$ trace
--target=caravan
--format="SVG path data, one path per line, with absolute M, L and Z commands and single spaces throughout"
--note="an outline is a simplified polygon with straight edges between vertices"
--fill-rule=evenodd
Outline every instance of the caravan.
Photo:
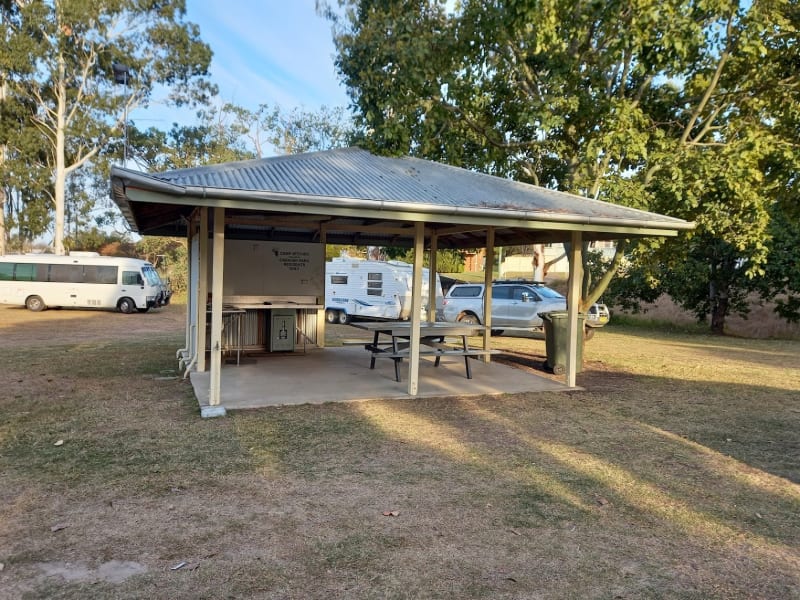
M 410 317 L 413 266 L 399 261 L 380 261 L 356 259 L 348 257 L 340 257 L 326 263 L 325 286 L 325 297 L 326 319 L 328 323 L 348 323 L 351 319 L 406 320 Z M 427 316 L 429 277 L 428 268 L 423 270 L 422 291 L 422 319 L 427 320 L 435 320 L 435 315 Z M 442 287 L 437 273 L 436 280 L 436 301 L 437 313 L 442 309 Z

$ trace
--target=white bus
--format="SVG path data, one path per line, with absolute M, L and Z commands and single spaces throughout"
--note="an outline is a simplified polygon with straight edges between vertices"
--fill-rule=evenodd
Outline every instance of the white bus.
M 153 266 L 148 262 L 139 259 L 101 256 L 96 253 L 74 252 L 67 256 L 32 254 L 0 256 L 0 304 L 23 305 L 33 311 L 40 311 L 50 307 L 66 307 L 116 309 L 124 313 L 145 312 L 151 308 L 168 304 L 171 293 L 164 284 Z

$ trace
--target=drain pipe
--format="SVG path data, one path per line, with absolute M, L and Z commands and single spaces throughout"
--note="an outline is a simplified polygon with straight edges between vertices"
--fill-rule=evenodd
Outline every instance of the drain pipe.
M 182 368 L 186 354 L 188 354 L 191 343 L 190 330 L 191 317 L 190 312 L 191 312 L 190 307 L 191 302 L 187 302 L 187 311 L 185 329 L 186 333 L 184 342 L 185 347 L 181 348 L 176 351 L 176 356 L 179 360 L 179 368 Z M 185 224 L 187 228 L 187 255 L 190 254 L 191 246 L 191 220 L 185 216 L 181 216 L 181 219 Z M 188 273 L 189 285 L 191 288 L 191 272 Z M 189 270 L 191 270 L 191 259 L 189 259 Z M 191 297 L 191 289 L 189 289 L 189 297 Z
M 191 358 L 187 364 L 186 362 L 186 367 L 183 378 L 184 379 L 188 378 L 189 373 L 196 363 L 197 361 L 197 348 L 191 357 L 185 356 L 181 356 L 179 363 L 179 369 L 182 362 L 183 364 L 187 358 Z M 192 333 L 194 333 L 196 328 L 196 324 L 191 327 Z M 188 350 L 185 351 L 188 353 Z
M 190 371 L 197 361 L 197 349 L 195 344 L 194 354 L 189 355 L 192 340 L 196 338 L 196 324 L 191 325 L 191 302 L 188 302 L 185 329 L 186 333 L 184 342 L 186 347 L 176 350 L 176 357 L 179 363 L 179 370 L 186 366 L 183 378 L 185 380 Z M 191 232 L 191 219 L 184 216 L 180 218 L 185 222 L 187 229 L 187 247 L 191 250 L 192 237 Z M 191 258 L 189 258 L 189 297 L 191 300 Z

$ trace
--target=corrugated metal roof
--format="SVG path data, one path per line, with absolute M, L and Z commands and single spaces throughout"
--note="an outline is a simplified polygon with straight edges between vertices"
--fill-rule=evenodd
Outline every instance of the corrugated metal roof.
M 439 237 L 440 247 L 478 248 L 484 243 L 486 227 L 495 227 L 497 245 L 558 242 L 569 238 L 571 231 L 584 231 L 584 239 L 596 240 L 649 235 L 671 235 L 694 226 L 686 221 L 410 157 L 380 157 L 355 147 L 329 151 L 237 162 L 152 174 L 112 167 L 112 195 L 134 231 L 159 235 L 182 235 L 186 230 L 186 220 L 196 207 L 225 207 L 228 233 L 234 236 L 256 235 L 266 239 L 319 239 L 324 228 L 327 243 L 390 245 L 407 245 L 413 241 L 413 222 L 421 221 Z
M 579 217 L 657 222 L 681 227 L 682 220 L 578 196 L 411 157 L 396 158 L 377 156 L 357 147 L 329 151 L 237 162 L 152 174 L 153 178 L 180 186 L 204 188 L 206 196 L 214 196 L 214 190 L 287 194 L 305 196 L 379 201 L 402 204 L 417 204 L 560 215 L 570 214 Z

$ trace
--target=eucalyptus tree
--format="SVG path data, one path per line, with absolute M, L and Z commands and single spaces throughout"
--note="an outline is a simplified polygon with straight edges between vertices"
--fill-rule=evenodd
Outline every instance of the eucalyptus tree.
M 274 154 L 292 154 L 333 149 L 350 145 L 356 136 L 354 124 L 341 107 L 322 107 L 317 111 L 300 108 L 287 109 L 277 105 L 262 104 L 253 110 L 228 102 L 211 105 L 197 111 L 195 120 L 190 124 L 174 124 L 168 132 L 153 128 L 141 131 L 134 126 L 129 131 L 131 152 L 135 161 L 149 170 L 160 170 L 182 168 L 263 157 Z
M 564 0 L 463 0 L 451 11 L 447 2 L 436 0 L 340 0 L 337 5 L 323 4 L 322 11 L 333 21 L 338 68 L 372 149 L 387 153 L 416 155 L 566 191 L 694 220 L 698 230 L 671 242 L 649 240 L 634 246 L 628 255 L 650 262 L 652 280 L 681 261 L 689 245 L 722 242 L 734 248 L 749 277 L 761 275 L 768 256 L 769 214 L 783 175 L 763 168 L 779 156 L 796 167 L 796 132 L 777 124 L 798 111 L 797 0 L 756 0 L 744 3 L 728 0 L 610 0 L 603 2 Z M 586 281 L 581 305 L 588 306 L 601 295 L 623 257 L 623 242 L 608 272 L 590 288 Z M 725 284 L 706 275 L 704 284 L 719 324 L 729 309 L 718 289 Z M 713 262 L 715 254 L 700 253 Z
M 50 174 L 55 221 L 54 245 L 56 253 L 63 253 L 65 193 L 68 176 L 95 159 L 113 136 L 121 137 L 128 114 L 134 107 L 147 103 L 156 89 L 165 90 L 167 101 L 179 105 L 205 99 L 213 89 L 206 79 L 212 51 L 200 38 L 199 27 L 185 20 L 185 0 L 162 2 L 155 0 L 109 0 L 102 2 L 91 0 L 4 0 L 0 5 L 0 78 L 6 86 L 6 101 L 18 102 L 29 106 L 25 124 L 35 127 L 44 156 L 35 164 Z M 19 157 L 21 165 L 26 161 L 28 147 L 21 143 L 22 130 L 28 135 L 30 127 L 4 129 L 7 155 Z
M 174 123 L 168 131 L 152 128 L 140 130 L 134 126 L 129 131 L 130 148 L 133 159 L 137 164 L 149 171 L 159 171 L 186 168 L 256 158 L 255 152 L 247 146 L 247 141 L 244 136 L 246 132 L 235 121 L 234 117 L 224 109 L 208 106 L 197 111 L 195 121 L 189 124 Z
M 38 131 L 27 117 L 33 109 L 33 101 L 12 97 L 0 98 L 0 186 L 4 202 L 2 208 L 3 219 L 0 223 L 0 239 L 9 241 L 8 250 L 21 252 L 46 232 L 50 221 L 50 208 L 52 204 L 52 188 L 51 176 L 45 164 L 47 158 Z M 8 140 L 14 140 L 10 146 Z
M 323 106 L 317 110 L 310 110 L 299 107 L 290 109 L 265 103 L 260 105 L 253 111 L 231 104 L 226 104 L 223 109 L 234 117 L 234 124 L 247 140 L 248 144 L 259 158 L 274 152 L 280 154 L 293 154 L 327 150 L 350 146 L 356 137 L 356 130 L 352 120 L 343 107 L 331 107 Z

